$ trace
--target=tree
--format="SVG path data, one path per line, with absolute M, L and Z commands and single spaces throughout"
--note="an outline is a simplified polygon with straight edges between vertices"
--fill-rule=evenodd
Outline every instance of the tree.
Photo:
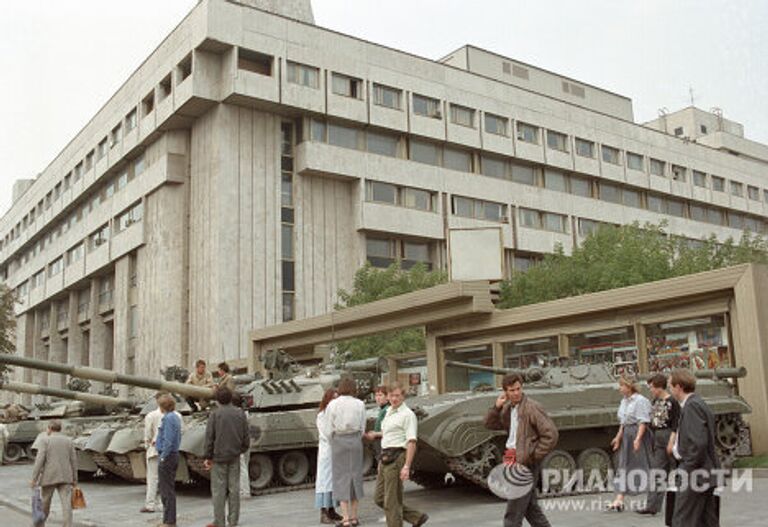
M 556 247 L 555 253 L 547 256 L 539 263 L 524 273 L 517 273 L 509 280 L 502 283 L 499 307 L 508 308 L 643 283 L 750 262 L 768 263 L 768 245 L 763 238 L 745 233 L 737 244 L 731 239 L 719 244 L 714 236 L 702 242 L 666 235 L 666 223 L 641 225 L 637 223 L 616 227 L 606 225 L 589 234 L 581 245 L 575 248 L 571 256 L 565 255 L 561 247 Z
M 14 310 L 16 299 L 14 292 L 5 284 L 0 284 L 0 353 L 6 353 L 11 354 L 15 352 L 14 332 L 16 321 Z M 4 365 L 0 365 L 0 375 L 9 371 L 8 367 Z
M 341 289 L 338 292 L 339 301 L 335 307 L 340 310 L 345 308 L 359 305 L 438 285 L 447 281 L 447 273 L 440 271 L 429 271 L 425 265 L 420 263 L 408 270 L 403 270 L 397 262 L 386 269 L 377 269 L 367 263 L 356 272 L 351 292 Z M 425 349 L 423 328 L 410 328 L 402 330 L 393 331 L 370 336 L 352 339 L 338 343 L 338 352 L 351 360 L 420 351 Z

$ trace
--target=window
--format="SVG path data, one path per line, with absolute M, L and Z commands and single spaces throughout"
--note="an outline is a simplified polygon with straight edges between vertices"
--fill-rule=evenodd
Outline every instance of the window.
M 161 101 L 167 98 L 172 92 L 172 87 L 171 74 L 169 73 L 159 84 L 159 100 Z
M 121 136 L 121 128 L 122 128 L 120 124 L 117 125 L 117 126 L 112 129 L 110 136 L 110 145 L 109 143 L 110 148 L 111 148 L 117 145 L 117 144 L 120 140 Z
M 760 192 L 758 188 L 753 186 L 748 186 L 748 195 L 749 199 L 757 201 L 760 201 Z
M 283 223 L 281 226 L 281 255 L 283 260 L 294 260 L 293 234 L 293 229 L 292 225 Z
M 707 211 L 706 207 L 691 204 L 690 207 L 690 218 L 693 220 L 703 222 L 707 222 Z
M 719 176 L 711 175 L 712 188 L 714 191 L 725 192 L 725 179 Z
M 485 121 L 485 131 L 492 134 L 503 136 L 508 136 L 508 119 L 503 117 L 498 116 L 488 113 L 484 113 Z
M 48 271 L 48 278 L 58 275 L 62 271 L 63 267 L 63 259 L 64 258 L 60 257 L 55 260 L 49 264 Z
M 454 104 L 450 104 L 451 120 L 452 123 L 467 127 L 474 128 L 475 124 L 474 125 L 475 110 L 473 109 Z
M 294 220 L 295 212 L 293 206 L 293 170 L 294 138 L 294 126 L 290 123 L 284 121 L 281 125 L 281 165 L 282 169 L 281 178 L 281 255 L 280 259 L 282 295 L 282 315 L 283 321 L 293 320 L 295 316 L 295 303 L 296 285 L 294 251 Z
M 684 130 L 683 127 L 676 127 L 674 130 L 674 135 L 677 136 L 681 136 L 684 134 Z
M 665 177 L 665 162 L 657 159 L 650 158 L 650 162 L 649 167 L 651 174 L 656 176 Z
M 602 156 L 602 160 L 606 163 L 617 165 L 621 163 L 620 153 L 619 149 L 604 145 L 602 145 L 601 148 Z
M 105 224 L 99 229 L 90 235 L 88 241 L 88 246 L 90 252 L 96 249 L 107 242 L 109 238 L 109 225 Z
M 735 196 L 739 197 L 743 197 L 743 184 L 739 182 L 731 181 L 730 182 L 730 190 L 732 195 Z
M 336 73 L 332 73 L 332 92 L 335 94 L 356 99 L 362 99 L 362 81 L 359 79 Z
M 697 170 L 693 170 L 693 184 L 698 187 L 707 188 L 707 177 L 705 173 Z
M 744 217 L 740 214 L 729 211 L 727 217 L 729 227 L 742 230 L 745 226 Z
M 327 126 L 325 122 L 312 119 L 310 132 L 312 141 L 321 142 L 327 142 Z
M 568 192 L 568 176 L 560 172 L 548 169 L 544 171 L 544 187 L 553 190 L 561 192 Z
M 125 124 L 126 134 L 132 130 L 136 127 L 137 123 L 137 111 L 135 107 L 126 115 L 125 120 Z
M 704 125 L 700 125 L 700 130 L 702 134 L 707 134 L 708 132 L 707 127 Z
M 763 199 L 767 204 L 768 202 L 768 190 L 763 190 Z
M 564 152 L 568 152 L 568 136 L 564 134 L 550 130 L 547 130 L 547 144 L 548 148 L 559 151 Z
M 369 200 L 375 202 L 397 204 L 398 202 L 398 189 L 396 185 L 374 181 L 370 181 L 368 186 L 369 192 Z
M 520 141 L 535 144 L 539 144 L 539 128 L 535 126 L 525 123 L 521 122 L 517 122 L 517 139 Z
M 640 192 L 628 189 L 623 189 L 622 193 L 623 203 L 624 205 L 636 208 L 642 208 L 642 195 Z
M 143 173 L 145 169 L 145 158 L 143 154 L 134 160 L 133 169 L 133 177 L 137 177 Z
M 116 191 L 120 191 L 121 190 L 127 185 L 128 179 L 128 170 L 124 169 L 120 174 L 117 179 L 116 182 Z
M 420 95 L 413 94 L 412 98 L 413 108 L 413 114 L 439 119 L 442 118 L 440 107 L 440 100 Z
M 288 61 L 287 66 L 287 78 L 288 82 L 316 89 L 319 88 L 319 69 L 315 67 L 294 62 Z
M 192 71 L 192 56 L 190 52 L 178 65 L 177 68 L 177 85 L 181 83 L 185 80 L 191 75 Z
M 590 180 L 580 177 L 572 176 L 570 179 L 570 193 L 578 196 L 590 198 L 592 197 L 592 184 Z
M 403 257 L 401 265 L 403 269 L 409 269 L 418 263 L 424 263 L 428 264 L 428 267 L 431 267 L 429 253 L 429 243 L 425 242 L 403 241 Z
M 410 159 L 413 161 L 439 166 L 440 162 L 441 154 L 439 145 L 434 143 L 417 140 L 410 140 Z
M 367 151 L 373 153 L 393 157 L 397 157 L 399 139 L 397 136 L 369 131 L 367 133 Z
M 595 158 L 594 148 L 595 150 L 595 143 L 591 141 L 584 139 L 579 138 L 575 138 L 575 150 L 577 155 L 582 157 L 589 158 Z
M 118 217 L 116 226 L 118 232 L 122 232 L 129 227 L 141 221 L 143 217 L 143 206 L 141 202 L 135 203 L 135 205 Z
M 443 166 L 448 169 L 466 172 L 472 172 L 472 153 L 466 150 L 447 147 L 443 148 Z
M 266 76 L 271 76 L 272 74 L 273 57 L 253 51 L 241 48 L 238 48 L 238 69 L 247 71 Z
M 686 206 L 685 202 L 680 201 L 675 199 L 667 199 L 667 211 L 670 215 L 683 218 L 686 216 L 685 212 Z
M 93 166 L 94 157 L 95 153 L 93 149 L 86 155 L 84 165 L 84 171 L 87 172 L 91 170 Z
M 362 147 L 362 130 L 334 124 L 328 124 L 328 143 L 332 145 L 338 146 L 351 149 L 358 149 Z
M 511 180 L 520 183 L 535 186 L 539 183 L 537 177 L 538 169 L 528 165 L 513 164 L 511 166 Z
M 509 179 L 508 170 L 508 164 L 504 159 L 483 155 L 481 158 L 481 172 L 483 175 L 500 179 Z
M 153 112 L 155 103 L 155 95 L 154 90 L 147 95 L 142 100 L 142 116 L 145 117 Z
M 731 347 L 729 343 L 729 330 L 723 315 L 712 315 L 693 319 L 668 321 L 646 326 L 648 365 L 648 372 L 668 372 L 676 368 L 695 369 L 705 369 L 722 367 L 731 365 Z
M 627 152 L 626 155 L 627 163 L 627 167 L 630 169 L 640 171 L 644 171 L 644 158 L 642 155 L 630 152 Z
M 474 201 L 471 199 L 457 196 L 453 196 L 453 211 L 454 215 L 464 217 L 474 217 Z
M 373 90 L 374 100 L 374 104 L 385 107 L 399 110 L 402 108 L 401 103 L 402 90 L 378 84 L 374 84 Z
M 601 200 L 613 203 L 622 203 L 622 189 L 619 187 L 614 185 L 603 183 L 599 183 L 599 196 Z
M 411 188 L 404 188 L 404 203 L 405 207 L 410 208 L 427 211 L 434 211 L 434 194 L 428 191 Z
M 80 243 L 75 246 L 67 251 L 66 260 L 66 265 L 68 266 L 82 259 L 83 255 L 83 245 L 84 244 Z
M 98 143 L 97 150 L 97 160 L 100 160 L 106 155 L 107 151 L 107 139 L 106 136 L 103 140 Z
M 452 202 L 453 204 L 453 214 L 457 216 L 479 219 L 488 221 L 501 222 L 506 221 L 506 206 L 502 204 L 457 196 L 453 196 Z
M 396 246 L 393 240 L 367 237 L 366 242 L 366 259 L 375 267 L 387 267 L 395 262 L 397 257 Z
M 659 213 L 666 213 L 666 204 L 664 198 L 654 195 L 648 195 L 647 200 L 648 210 Z
M 687 169 L 681 166 L 673 164 L 671 167 L 672 177 L 673 180 L 681 182 L 687 182 Z

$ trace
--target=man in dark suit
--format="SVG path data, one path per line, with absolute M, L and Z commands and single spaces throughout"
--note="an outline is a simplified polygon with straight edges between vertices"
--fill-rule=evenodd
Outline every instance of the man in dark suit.
M 714 492 L 719 483 L 718 476 L 720 465 L 716 452 L 714 431 L 715 421 L 713 413 L 699 395 L 695 394 L 696 378 L 689 370 L 677 369 L 670 376 L 671 393 L 681 404 L 681 416 L 679 421 L 677 439 L 672 452 L 679 461 L 679 469 L 683 474 L 683 482 L 676 495 L 672 527 L 719 527 L 719 514 L 716 497 Z
M 53 421 L 49 424 L 47 436 L 42 439 L 36 456 L 32 478 L 32 486 L 41 486 L 44 513 L 47 519 L 50 513 L 51 503 L 54 491 L 58 491 L 62 507 L 63 527 L 72 527 L 72 488 L 77 482 L 77 458 L 75 448 L 71 439 L 61 433 L 61 422 Z

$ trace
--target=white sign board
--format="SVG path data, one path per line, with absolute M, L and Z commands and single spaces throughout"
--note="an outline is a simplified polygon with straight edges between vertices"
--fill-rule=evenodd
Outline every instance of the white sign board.
M 503 248 L 502 231 L 500 227 L 453 229 L 449 230 L 449 258 L 450 280 L 486 280 L 497 281 L 503 279 Z

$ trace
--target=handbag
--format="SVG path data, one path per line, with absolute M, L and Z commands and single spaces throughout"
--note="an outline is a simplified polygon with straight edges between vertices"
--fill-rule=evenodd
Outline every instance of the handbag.
M 75 485 L 72 490 L 72 497 L 71 501 L 72 509 L 82 509 L 86 508 L 86 501 L 83 492 L 81 488 Z
M 32 519 L 34 527 L 39 527 L 45 524 L 46 517 L 43 509 L 43 505 L 41 489 L 38 485 L 32 489 L 32 499 L 31 503 L 32 509 Z
M 404 448 L 386 448 L 382 450 L 380 458 L 381 464 L 388 465 L 396 461 L 405 450 Z

